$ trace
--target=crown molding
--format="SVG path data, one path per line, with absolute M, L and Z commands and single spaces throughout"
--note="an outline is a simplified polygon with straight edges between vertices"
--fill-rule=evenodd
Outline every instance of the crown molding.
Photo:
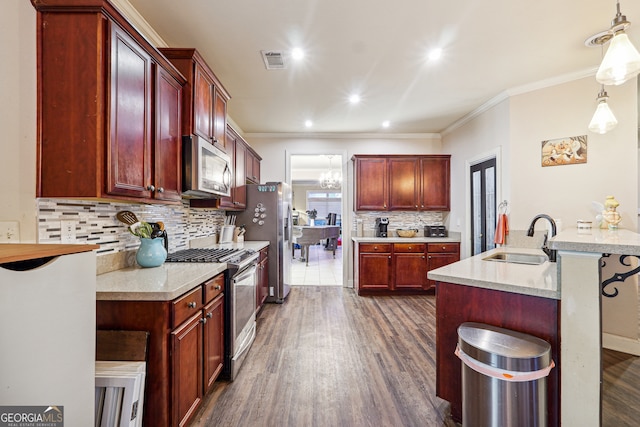
M 137 10 L 130 4 L 128 0 L 109 0 L 127 19 L 151 44 L 157 48 L 160 47 L 168 47 L 168 45 Z
M 389 139 L 441 139 L 441 133 L 354 133 L 317 133 L 303 132 L 293 133 L 245 133 L 244 135 L 248 138 L 258 138 L 309 139 Z

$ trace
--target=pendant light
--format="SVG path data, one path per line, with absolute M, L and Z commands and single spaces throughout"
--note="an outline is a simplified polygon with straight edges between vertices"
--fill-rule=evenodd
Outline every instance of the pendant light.
M 604 134 L 616 127 L 618 122 L 610 108 L 607 102 L 608 96 L 607 92 L 605 90 L 603 84 L 602 88 L 597 97 L 598 104 L 595 112 L 588 127 L 590 131 L 601 134 Z
M 610 42 L 610 45 L 604 57 L 596 74 L 596 80 L 600 83 L 606 85 L 619 85 L 640 74 L 640 54 L 631 42 L 624 30 L 631 24 L 626 20 L 626 16 L 621 14 L 619 0 L 617 2 L 617 13 L 611 23 L 611 27 L 607 32 L 599 34 L 587 40 L 587 45 L 602 44 Z

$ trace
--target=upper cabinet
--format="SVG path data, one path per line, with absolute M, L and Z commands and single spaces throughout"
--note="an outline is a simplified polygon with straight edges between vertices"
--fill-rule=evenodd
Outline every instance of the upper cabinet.
M 204 138 L 228 153 L 226 138 L 226 112 L 227 102 L 230 98 L 228 93 L 196 49 L 168 48 L 159 49 L 176 67 L 187 78 L 183 98 L 183 131 L 184 135 L 196 134 Z
M 123 18 L 109 2 L 56 0 L 33 2 L 38 14 L 38 92 L 37 197 L 94 198 L 149 202 L 179 202 L 181 187 L 180 160 L 182 87 L 185 81 L 181 74 Z
M 357 155 L 353 157 L 355 170 L 355 210 L 360 211 L 450 211 L 450 155 Z

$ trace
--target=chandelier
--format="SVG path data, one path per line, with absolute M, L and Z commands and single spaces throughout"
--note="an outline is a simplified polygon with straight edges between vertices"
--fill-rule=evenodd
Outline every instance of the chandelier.
M 332 155 L 329 155 L 329 170 L 325 172 L 321 173 L 319 181 L 321 188 L 326 189 L 341 189 L 342 177 L 340 170 L 335 172 L 332 169 Z

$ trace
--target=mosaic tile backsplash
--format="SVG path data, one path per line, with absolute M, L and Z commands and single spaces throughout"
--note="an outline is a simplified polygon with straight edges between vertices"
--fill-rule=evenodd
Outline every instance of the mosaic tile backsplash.
M 358 220 L 362 220 L 364 236 L 371 236 L 375 235 L 375 221 L 377 217 L 389 218 L 388 230 L 391 232 L 396 229 L 405 228 L 417 228 L 421 230 L 427 225 L 444 225 L 444 212 L 406 212 L 396 211 L 392 212 L 386 211 L 378 212 L 356 212 L 353 218 L 352 229 L 355 234 L 357 231 L 357 224 Z
M 101 246 L 97 252 L 97 256 L 136 249 L 139 245 L 139 239 L 131 234 L 126 226 L 116 218 L 116 213 L 123 210 L 131 211 L 141 220 L 149 222 L 163 221 L 169 240 L 169 253 L 189 247 L 189 241 L 198 238 L 214 236 L 224 222 L 225 212 L 214 209 L 191 209 L 187 200 L 181 205 L 154 205 L 72 200 L 48 199 L 37 199 L 38 243 L 61 243 L 61 221 L 73 221 L 76 234 L 76 243 L 97 244 Z

